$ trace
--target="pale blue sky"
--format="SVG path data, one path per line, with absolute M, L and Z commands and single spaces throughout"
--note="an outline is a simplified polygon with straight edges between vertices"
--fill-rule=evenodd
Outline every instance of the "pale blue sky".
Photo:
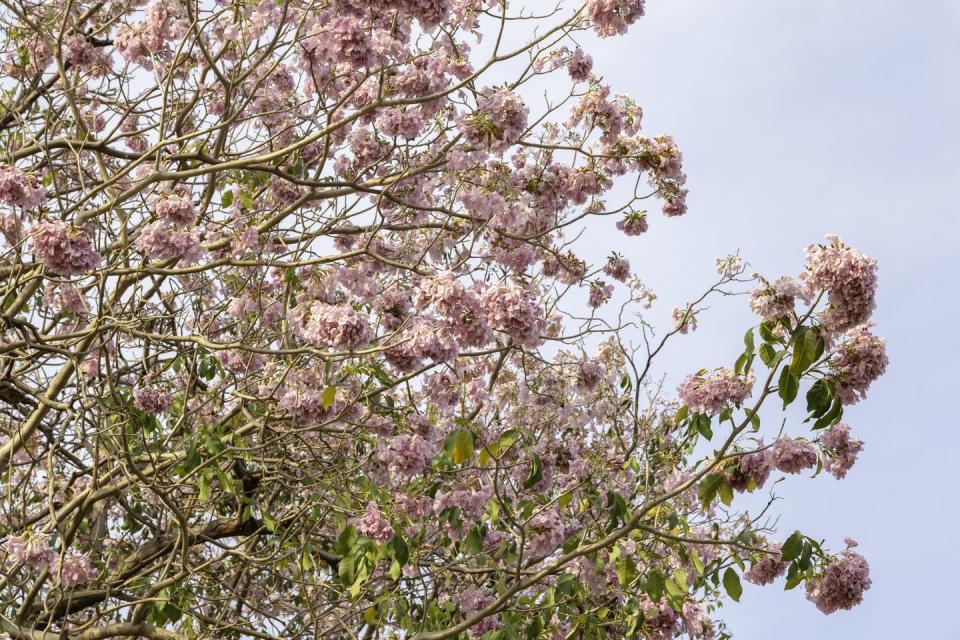
M 960 483 L 953 472 L 960 456 L 956 411 L 958 346 L 952 333 L 960 320 L 960 228 L 958 198 L 960 187 L 960 0 L 683 0 L 649 0 L 647 14 L 625 37 L 589 44 L 597 72 L 644 105 L 646 134 L 672 133 L 684 151 L 691 195 L 689 215 L 677 221 L 653 215 L 650 234 L 636 241 L 610 235 L 663 300 L 664 313 L 694 294 L 712 276 L 712 258 L 739 248 L 757 271 L 773 276 L 800 271 L 804 246 L 834 232 L 880 262 L 880 284 L 876 331 L 887 338 L 891 366 L 864 402 L 848 410 L 845 418 L 866 442 L 866 451 L 846 481 L 790 479 L 780 485 L 781 532 L 801 528 L 841 549 L 844 535 L 855 538 L 871 564 L 874 585 L 860 608 L 823 617 L 798 591 L 747 586 L 741 604 L 730 603 L 723 615 L 739 640 L 889 638 L 960 639 L 960 621 L 955 614 L 954 578 L 960 570 L 956 547 L 960 534 Z M 672 376 L 704 366 L 729 365 L 738 352 L 740 334 L 753 322 L 741 298 L 720 302 L 701 321 L 701 329 L 668 353 L 664 368 Z M 796 420 L 787 431 L 802 433 Z

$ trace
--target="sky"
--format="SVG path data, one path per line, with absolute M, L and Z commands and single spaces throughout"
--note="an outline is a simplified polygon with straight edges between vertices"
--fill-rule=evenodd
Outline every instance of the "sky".
M 688 215 L 670 221 L 651 211 L 651 232 L 637 240 L 611 232 L 587 237 L 601 253 L 619 249 L 661 298 L 663 314 L 693 297 L 713 278 L 713 258 L 739 250 L 754 270 L 771 277 L 800 273 L 804 247 L 833 232 L 879 262 L 880 281 L 875 331 L 887 339 L 891 365 L 863 402 L 847 410 L 844 418 L 867 446 L 856 466 L 842 483 L 825 474 L 813 480 L 792 477 L 777 486 L 782 537 L 799 528 L 840 551 L 845 535 L 860 541 L 859 551 L 870 561 L 873 584 L 860 608 L 824 616 L 796 590 L 746 585 L 741 602 L 728 604 L 721 614 L 738 639 L 960 638 L 960 617 L 953 615 L 955 577 L 960 571 L 960 498 L 955 472 L 960 450 L 954 395 L 960 392 L 956 370 L 960 349 L 950 331 L 960 323 L 960 161 L 960 0 L 684 0 L 648 0 L 647 13 L 625 37 L 583 42 L 595 60 L 595 72 L 643 105 L 646 134 L 672 133 L 683 151 L 690 192 Z M 742 348 L 742 332 L 754 322 L 742 297 L 719 302 L 700 318 L 699 331 L 674 345 L 660 364 L 671 384 L 700 367 L 729 366 Z M 787 432 L 802 434 L 799 420 L 787 420 Z

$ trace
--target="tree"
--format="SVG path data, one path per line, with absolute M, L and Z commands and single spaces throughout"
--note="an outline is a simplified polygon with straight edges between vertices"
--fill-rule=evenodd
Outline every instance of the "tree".
M 643 201 L 657 198 L 668 218 L 686 212 L 682 156 L 670 137 L 640 134 L 641 108 L 593 75 L 591 56 L 575 44 L 579 34 L 620 35 L 643 14 L 643 0 L 594 0 L 541 13 L 491 0 L 157 0 L 23 0 L 3 6 L 6 75 L 0 112 L 3 332 L 0 347 L 0 506 L 0 630 L 14 638 L 548 638 L 727 637 L 716 610 L 725 598 L 740 599 L 742 580 L 800 586 L 824 613 L 853 607 L 870 585 L 867 562 L 851 548 L 836 552 L 798 531 L 776 542 L 767 508 L 750 513 L 742 493 L 761 491 L 772 474 L 824 469 L 842 479 L 863 446 L 841 419 L 886 367 L 884 343 L 869 330 L 876 285 L 876 263 L 836 238 L 810 247 L 799 278 L 748 277 L 739 256 L 718 260 L 718 280 L 660 330 L 644 318 L 655 297 L 633 273 L 626 255 L 640 250 L 649 224 Z M 655 381 L 656 357 L 690 330 L 709 299 L 750 289 L 757 319 L 735 364 Z M 588 265 L 579 236 L 618 234 L 607 263 Z M 808 418 L 785 435 L 775 414 L 804 393 Z M 525 44 L 508 47 L 511 29 Z

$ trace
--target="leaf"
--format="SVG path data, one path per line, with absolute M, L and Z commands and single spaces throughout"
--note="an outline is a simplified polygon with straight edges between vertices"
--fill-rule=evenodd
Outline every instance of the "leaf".
M 839 422 L 843 414 L 843 407 L 839 399 L 836 399 L 830 411 L 816 422 L 813 427 L 813 430 L 821 429 Z
M 823 352 L 823 340 L 817 331 L 807 330 L 798 336 L 794 344 L 794 349 L 793 358 L 790 365 L 790 370 L 793 375 L 799 377 L 817 360 L 818 354 Z
M 827 381 L 822 379 L 816 381 L 811 387 L 806 395 L 807 405 L 807 411 L 811 413 L 812 417 L 821 417 L 828 411 L 831 405 L 832 395 Z
M 781 554 L 783 562 L 790 562 L 800 556 L 803 549 L 803 536 L 799 531 L 795 531 L 784 543 L 781 549 Z
M 542 464 L 538 455 L 530 451 L 531 461 L 531 468 L 527 478 L 524 483 L 523 488 L 527 489 L 538 483 L 542 478 Z
M 683 405 L 677 412 L 675 418 L 675 422 L 679 424 L 681 422 L 686 419 L 689 413 L 689 408 L 687 405 Z
M 721 475 L 713 474 L 709 474 L 701 482 L 698 488 L 698 496 L 705 505 L 709 505 L 717 495 L 722 479 Z
M 327 386 L 324 390 L 322 394 L 322 405 L 324 410 L 329 409 L 334 403 L 336 396 L 336 388 L 332 386 Z
M 754 337 L 753 328 L 747 331 L 744 337 L 744 342 L 746 349 L 746 354 L 752 354 L 755 349 Z
M 723 586 L 727 593 L 734 601 L 739 602 L 742 592 L 742 586 L 738 574 L 733 569 L 728 567 L 723 576 Z
M 718 492 L 722 502 L 724 505 L 729 506 L 732 504 L 733 498 L 733 491 L 731 486 L 727 481 L 722 481 L 719 487 Z
M 458 465 L 467 462 L 472 458 L 474 451 L 474 438 L 472 433 L 462 429 L 458 429 L 451 433 L 448 441 L 451 447 L 450 450 L 453 462 Z
M 799 379 L 792 374 L 789 367 L 785 367 L 782 371 L 778 384 L 778 391 L 779 395 L 784 402 L 784 408 L 796 399 L 799 389 Z
M 221 203 L 224 208 L 229 208 L 232 204 L 234 200 L 234 195 L 231 189 L 226 191 L 221 194 Z
M 777 354 L 776 349 L 766 342 L 759 347 L 759 355 L 761 360 L 765 365 L 770 366 Z
M 709 440 L 711 440 L 713 436 L 711 428 L 711 418 L 705 414 L 696 414 L 693 419 L 693 423 L 697 431 L 702 435 Z

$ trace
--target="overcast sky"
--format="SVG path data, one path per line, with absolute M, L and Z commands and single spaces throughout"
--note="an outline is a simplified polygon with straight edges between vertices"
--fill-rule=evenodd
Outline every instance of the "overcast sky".
M 799 528 L 841 550 L 843 536 L 855 538 L 871 565 L 874 584 L 859 609 L 823 616 L 797 591 L 747 586 L 741 604 L 731 603 L 722 614 L 739 640 L 889 638 L 960 639 L 960 618 L 955 613 L 955 578 L 960 572 L 960 481 L 957 477 L 960 438 L 955 399 L 960 393 L 956 328 L 960 319 L 960 205 L 960 0 L 648 0 L 647 15 L 624 37 L 586 44 L 595 58 L 595 71 L 644 105 L 646 134 L 673 133 L 682 149 L 689 178 L 689 214 L 678 221 L 651 214 L 651 233 L 637 240 L 610 233 L 597 249 L 607 252 L 614 243 L 663 299 L 663 314 L 693 296 L 712 276 L 712 258 L 739 249 L 757 271 L 774 277 L 800 272 L 804 246 L 834 232 L 880 262 L 880 285 L 876 332 L 887 338 L 891 366 L 863 403 L 849 409 L 845 419 L 867 444 L 861 460 L 842 483 L 825 474 L 812 481 L 794 477 L 779 485 L 782 533 Z M 700 329 L 666 355 L 674 386 L 684 372 L 732 363 L 742 345 L 739 338 L 752 321 L 741 298 L 717 304 L 700 322 Z M 800 436 L 802 427 L 794 419 L 787 431 Z

